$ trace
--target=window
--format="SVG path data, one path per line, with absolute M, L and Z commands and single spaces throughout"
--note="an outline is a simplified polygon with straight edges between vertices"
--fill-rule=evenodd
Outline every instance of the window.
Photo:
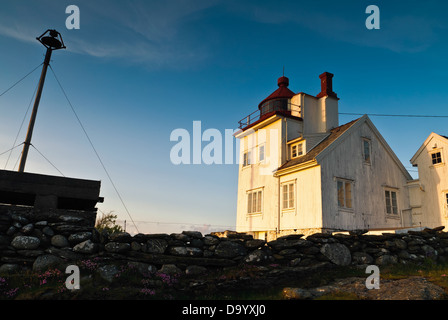
M 397 192 L 395 191 L 389 190 L 385 190 L 386 211 L 387 214 L 394 215 L 398 215 L 397 195 Z
M 442 163 L 442 161 L 441 152 L 439 151 L 437 152 L 431 153 L 431 157 L 432 163 L 433 165 L 437 164 Z
M 243 158 L 243 167 L 246 166 L 250 165 L 252 163 L 251 159 L 252 155 L 252 152 L 250 151 L 246 151 L 245 153 L 244 151 Z
M 291 146 L 291 158 L 295 158 L 299 156 L 303 155 L 303 143 L 298 143 L 300 144 L 295 144 Z
M 444 205 L 446 214 L 448 215 L 448 192 L 445 192 L 444 197 Z
M 294 183 L 287 183 L 282 185 L 282 191 L 283 209 L 293 209 L 294 207 L 295 198 L 294 193 Z
M 247 212 L 248 214 L 257 213 L 261 213 L 262 209 L 261 207 L 262 201 L 262 192 L 263 191 L 260 190 L 256 191 L 252 191 L 247 193 L 247 200 L 248 198 L 247 207 Z
M 353 182 L 347 180 L 337 179 L 337 191 L 338 207 L 341 208 L 351 209 L 352 207 L 352 186 Z
M 363 159 L 365 163 L 370 163 L 371 159 L 371 143 L 369 139 L 365 138 L 363 138 Z
M 265 160 L 265 145 L 260 145 L 259 148 L 259 161 L 262 162 Z

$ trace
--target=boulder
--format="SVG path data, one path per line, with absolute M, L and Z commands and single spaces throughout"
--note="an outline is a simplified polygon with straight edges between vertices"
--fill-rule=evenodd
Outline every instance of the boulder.
M 344 266 L 348 266 L 351 262 L 351 255 L 350 251 L 345 245 L 338 243 L 333 243 L 329 244 L 324 244 L 321 248 L 320 252 L 325 256 L 332 262 L 337 265 Z
M 120 270 L 116 265 L 110 264 L 111 265 L 106 265 L 98 268 L 97 271 L 100 277 L 110 283 L 112 283 L 115 278 L 120 272 Z
M 60 267 L 64 262 L 65 261 L 60 258 L 50 254 L 44 254 L 46 255 L 42 255 L 38 256 L 32 266 L 33 271 L 37 271 L 37 272 L 41 271 L 45 271 L 51 268 Z
M 395 264 L 399 261 L 398 260 L 397 258 L 398 257 L 386 254 L 381 256 L 380 255 L 377 259 L 376 257 L 375 263 L 376 265 L 383 266 L 391 264 Z
M 51 245 L 52 245 L 59 248 L 67 247 L 69 246 L 69 242 L 65 236 L 61 235 L 54 235 L 51 239 Z
M 116 232 L 109 235 L 109 240 L 113 242 L 125 243 L 131 241 L 132 237 L 129 233 L 125 232 Z
M 161 273 L 170 275 L 181 274 L 182 272 L 183 271 L 176 266 L 177 265 L 171 264 L 164 264 L 159 271 Z
M 97 252 L 98 250 L 98 244 L 93 242 L 90 239 L 79 243 L 73 247 L 73 251 L 79 253 L 92 254 Z
M 207 268 L 202 266 L 192 265 L 186 267 L 185 273 L 188 275 L 199 275 L 207 273 Z
M 220 258 L 224 258 L 231 259 L 240 256 L 242 256 L 246 255 L 247 251 L 245 247 L 241 244 L 237 242 L 231 241 L 223 241 L 217 245 L 215 251 L 215 255 Z
M 77 244 L 83 242 L 92 238 L 92 232 L 84 231 L 85 232 L 80 232 L 72 234 L 68 237 L 68 240 L 72 245 Z
M 129 243 L 111 242 L 110 242 L 105 245 L 105 250 L 112 253 L 123 253 L 128 251 L 132 248 L 131 247 Z
M 162 239 L 148 239 L 146 243 L 146 252 L 150 253 L 154 253 L 163 254 L 167 248 L 168 247 L 168 243 L 166 240 Z
M 371 264 L 374 260 L 372 256 L 367 253 L 363 252 L 354 252 L 352 255 L 352 260 L 357 264 Z
M 14 248 L 20 250 L 20 249 L 27 250 L 31 250 L 36 249 L 38 248 L 40 244 L 40 240 L 38 238 L 30 236 L 17 236 L 12 240 L 11 244 Z
M 182 234 L 186 235 L 192 238 L 201 239 L 203 238 L 201 237 L 203 237 L 201 232 L 197 231 L 183 231 Z

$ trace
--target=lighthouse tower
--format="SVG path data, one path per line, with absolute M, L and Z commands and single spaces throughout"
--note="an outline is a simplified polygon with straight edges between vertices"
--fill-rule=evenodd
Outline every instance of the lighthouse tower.
M 289 209 L 293 210 L 296 205 L 296 187 L 295 183 L 282 184 L 279 177 L 275 175 L 278 169 L 289 160 L 302 157 L 328 135 L 331 129 L 338 126 L 338 98 L 332 87 L 333 74 L 326 72 L 320 75 L 321 83 L 321 92 L 315 96 L 301 92 L 296 93 L 289 89 L 289 79 L 284 76 L 277 79 L 278 88 L 259 103 L 257 110 L 239 121 L 239 130 L 234 136 L 240 140 L 240 158 L 238 182 L 237 221 L 237 231 L 252 233 L 256 238 L 267 239 L 276 238 L 281 231 L 279 226 L 282 213 Z

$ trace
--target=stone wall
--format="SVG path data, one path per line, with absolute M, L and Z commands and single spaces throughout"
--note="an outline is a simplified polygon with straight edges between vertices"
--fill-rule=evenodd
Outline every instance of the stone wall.
M 258 240 L 247 234 L 232 232 L 220 233 L 221 238 L 215 234 L 202 235 L 199 231 L 188 231 L 172 234 L 139 234 L 132 236 L 126 232 L 111 234 L 101 233 L 93 227 L 96 214 L 92 212 L 59 210 L 44 212 L 38 212 L 28 208 L 1 206 L 0 211 L 0 272 L 10 272 L 28 269 L 40 271 L 53 266 L 75 264 L 80 261 L 94 258 L 99 264 L 108 265 L 116 263 L 136 263 L 149 270 L 172 270 L 179 272 L 188 273 L 244 264 L 277 264 L 289 267 L 310 267 L 323 264 L 347 266 L 352 265 L 383 265 L 397 263 L 421 262 L 426 259 L 443 260 L 448 256 L 448 233 L 442 231 L 443 227 L 399 234 L 368 235 L 361 232 L 353 232 L 349 234 L 331 234 L 317 233 L 309 236 L 295 235 L 284 236 L 272 241 Z

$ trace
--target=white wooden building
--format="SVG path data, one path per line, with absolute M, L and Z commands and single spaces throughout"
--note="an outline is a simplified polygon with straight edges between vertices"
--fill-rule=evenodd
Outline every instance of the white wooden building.
M 432 228 L 444 225 L 447 226 L 448 218 L 448 169 L 447 165 L 448 157 L 448 137 L 436 134 L 437 133 L 431 133 L 411 159 L 412 166 L 418 166 L 419 179 L 412 181 L 408 183 L 411 202 L 410 203 L 412 211 L 412 221 L 414 227 L 428 227 Z
M 240 130 L 234 134 L 240 141 L 240 159 L 238 183 L 237 218 L 237 231 L 250 233 L 259 238 L 271 240 L 286 234 L 298 233 L 307 235 L 311 233 L 365 229 L 372 231 L 380 231 L 412 228 L 415 211 L 410 202 L 409 195 L 411 176 L 378 131 L 367 115 L 348 123 L 339 125 L 338 114 L 338 98 L 332 89 L 332 74 L 326 72 L 321 75 L 321 92 L 315 96 L 301 92 L 295 93 L 288 89 L 289 81 L 285 76 L 278 79 L 279 88 L 259 104 L 257 111 L 240 121 Z

